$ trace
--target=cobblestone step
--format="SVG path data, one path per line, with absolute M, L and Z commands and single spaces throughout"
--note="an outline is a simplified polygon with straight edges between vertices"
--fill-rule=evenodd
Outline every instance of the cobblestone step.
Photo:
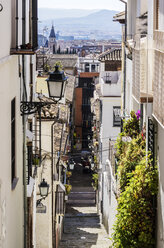
M 64 232 L 60 244 L 59 248 L 109 248 L 111 244 L 111 242 L 109 239 L 105 229 L 100 223 L 100 221 L 99 216 L 98 216 L 96 211 L 97 211 L 96 207 L 76 207 L 72 206 L 72 208 L 69 208 L 67 213 L 66 214 L 64 224 Z M 75 215 L 70 215 L 73 214 Z

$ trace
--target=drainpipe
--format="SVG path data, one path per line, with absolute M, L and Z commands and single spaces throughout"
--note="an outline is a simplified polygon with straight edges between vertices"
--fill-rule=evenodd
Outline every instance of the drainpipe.
M 54 238 L 55 232 L 54 225 L 53 221 L 54 223 L 54 211 L 53 213 L 54 209 L 54 191 L 53 187 L 54 183 L 53 184 L 54 178 L 53 179 L 54 173 L 54 156 L 53 158 L 54 154 L 53 140 L 54 134 L 54 126 L 57 121 L 56 120 L 52 123 L 51 128 L 51 183 L 52 191 L 51 189 L 52 195 L 51 194 L 52 200 L 52 246 L 53 248 L 55 243 L 56 245 L 56 240 L 54 244 Z
M 23 115 L 23 147 L 23 177 L 24 193 L 24 248 L 28 247 L 27 246 L 27 196 L 26 179 L 26 117 L 27 116 Z M 27 95 L 25 81 L 25 73 L 24 59 L 24 55 L 22 55 L 22 59 L 23 73 L 23 101 L 26 101 L 27 99 Z
M 16 0 L 16 49 L 18 49 L 18 22 L 19 18 L 18 13 L 18 0 Z
M 26 177 L 26 117 L 27 116 L 23 115 L 23 176 L 24 194 L 24 248 L 27 248 L 27 231 L 28 233 L 27 226 L 27 194 Z M 24 45 L 26 40 L 26 0 L 22 0 L 22 45 Z M 25 57 L 26 56 L 22 55 L 23 74 L 23 101 L 26 101 L 27 99 L 27 95 L 25 77 L 25 60 L 24 62 Z
M 124 46 L 124 81 L 123 85 L 124 89 L 124 96 L 123 101 L 124 99 L 123 105 L 123 109 L 125 113 L 126 103 L 126 50 L 125 50 L 127 38 L 127 2 L 123 0 L 119 0 L 125 4 L 125 31 Z

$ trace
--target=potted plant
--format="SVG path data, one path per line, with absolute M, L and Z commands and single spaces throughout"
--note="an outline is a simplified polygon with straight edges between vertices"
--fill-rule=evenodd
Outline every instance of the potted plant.
M 66 195 L 65 196 L 65 200 L 68 200 L 68 196 L 72 189 L 72 185 L 68 184 L 65 184 L 65 189 Z
M 34 157 L 33 160 L 33 165 L 38 166 L 39 166 L 40 160 L 38 157 Z

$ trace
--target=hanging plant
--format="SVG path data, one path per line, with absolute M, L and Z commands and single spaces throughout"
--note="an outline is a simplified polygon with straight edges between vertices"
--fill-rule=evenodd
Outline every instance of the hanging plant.
M 72 189 L 72 185 L 68 184 L 65 184 L 66 195 L 70 194 L 70 193 Z

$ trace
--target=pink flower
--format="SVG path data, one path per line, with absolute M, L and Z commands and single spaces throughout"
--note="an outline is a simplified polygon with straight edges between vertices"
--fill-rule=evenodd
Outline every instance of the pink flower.
M 137 120 L 139 120 L 141 112 L 139 109 L 136 114 L 137 118 Z

